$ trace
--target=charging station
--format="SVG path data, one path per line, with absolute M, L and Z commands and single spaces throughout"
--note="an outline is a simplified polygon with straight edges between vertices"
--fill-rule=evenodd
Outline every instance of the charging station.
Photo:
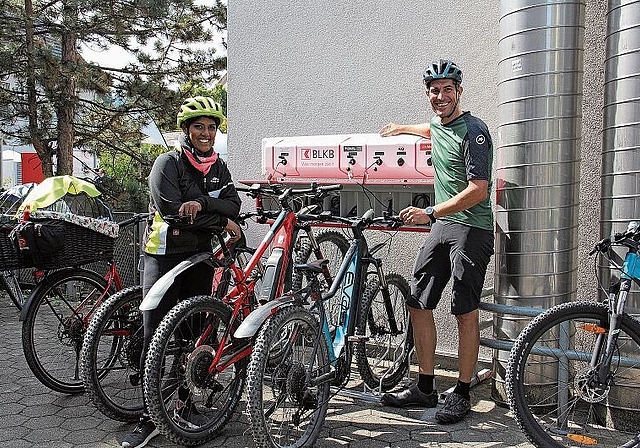
M 246 181 L 242 183 L 276 183 L 294 186 L 314 182 L 321 184 L 343 184 L 343 189 L 327 199 L 324 208 L 342 216 L 361 216 L 368 208 L 373 208 L 376 216 L 381 216 L 384 211 L 391 210 L 395 214 L 409 205 L 424 207 L 433 204 L 433 181 L 434 175 L 431 159 L 431 141 L 422 137 L 406 134 L 384 137 L 376 133 L 280 137 L 270 137 L 262 139 L 262 174 L 265 179 Z M 404 227 L 401 229 L 416 231 L 417 228 Z

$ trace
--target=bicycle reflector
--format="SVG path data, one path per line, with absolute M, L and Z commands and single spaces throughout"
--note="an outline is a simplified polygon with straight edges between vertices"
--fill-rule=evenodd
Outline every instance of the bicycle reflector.
M 607 329 L 596 324 L 583 324 L 579 326 L 579 328 L 587 332 L 595 334 L 605 334 L 607 333 Z
M 567 433 L 567 438 L 577 443 L 584 445 L 595 445 L 598 443 L 597 439 L 592 438 L 581 434 L 577 434 L 569 433 L 568 435 Z

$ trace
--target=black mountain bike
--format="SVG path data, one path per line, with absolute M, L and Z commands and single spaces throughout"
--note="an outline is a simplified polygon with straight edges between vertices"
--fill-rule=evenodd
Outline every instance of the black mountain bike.
M 638 222 L 631 222 L 625 232 L 617 233 L 597 243 L 591 253 L 602 253 L 621 273 L 621 278 L 610 286 L 603 302 L 571 302 L 554 306 L 536 317 L 527 325 L 515 342 L 511 350 L 506 375 L 506 387 L 508 399 L 518 425 L 532 443 L 539 447 L 640 447 L 638 404 L 640 400 L 640 322 L 625 312 L 626 299 L 633 282 L 640 284 L 640 259 L 638 255 L 640 228 Z M 610 255 L 610 249 L 615 246 L 627 248 L 623 266 L 617 266 Z
M 381 260 L 374 254 L 387 244 L 382 242 L 369 249 L 363 231 L 374 223 L 389 222 L 389 218 L 374 218 L 371 209 L 361 219 L 346 218 L 330 216 L 326 219 L 350 225 L 354 236 L 350 247 L 329 290 L 324 293 L 319 276 L 327 260 L 318 260 L 295 267 L 308 276 L 308 283 L 302 290 L 279 298 L 258 309 L 245 320 L 234 334 L 236 338 L 251 338 L 259 331 L 250 360 L 247 377 L 248 413 L 254 440 L 258 447 L 311 447 L 316 442 L 327 412 L 331 385 L 343 388 L 348 383 L 354 352 L 360 374 L 369 387 L 385 390 L 393 387 L 404 377 L 409 365 L 409 355 L 413 346 L 412 332 L 405 302 L 410 290 L 407 281 L 398 274 L 384 274 Z M 340 297 L 336 323 L 332 326 L 325 306 L 328 299 Z M 391 223 L 398 226 L 402 221 L 395 219 Z

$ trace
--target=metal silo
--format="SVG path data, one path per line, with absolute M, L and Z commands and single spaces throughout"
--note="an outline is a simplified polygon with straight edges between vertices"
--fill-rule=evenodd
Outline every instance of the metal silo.
M 616 232 L 625 230 L 630 220 L 640 220 L 640 1 L 622 0 L 609 0 L 607 12 L 607 31 L 605 41 L 605 72 L 603 124 L 601 216 L 601 235 L 606 236 Z M 616 426 L 637 414 L 639 390 L 635 387 L 632 393 L 625 383 L 638 384 L 640 375 L 636 369 L 627 369 L 625 378 L 619 378 L 609 393 L 606 417 L 609 424 Z M 632 288 L 627 299 L 627 311 L 632 314 L 640 314 L 640 294 L 637 288 Z M 619 272 L 610 270 L 609 266 L 601 266 L 602 284 L 606 286 L 613 275 L 619 278 Z M 625 251 L 619 250 L 617 262 L 621 262 Z
M 546 308 L 575 298 L 577 289 L 577 267 L 582 88 L 585 1 L 537 0 L 502 0 L 501 7 L 499 51 L 498 110 L 499 118 L 496 160 L 496 263 L 494 287 L 494 299 L 497 305 Z M 530 318 L 506 313 L 495 313 L 494 318 L 494 338 L 500 340 L 514 340 Z M 496 350 L 494 356 L 493 399 L 504 402 L 504 373 L 508 356 L 508 351 Z M 540 365 L 540 369 L 553 371 L 556 367 Z

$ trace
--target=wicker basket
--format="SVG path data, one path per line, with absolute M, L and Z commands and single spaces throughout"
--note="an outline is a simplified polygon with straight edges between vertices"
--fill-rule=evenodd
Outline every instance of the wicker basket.
M 0 270 L 5 270 L 16 269 L 22 267 L 19 257 L 8 235 L 15 226 L 15 222 L 11 224 L 6 222 L 4 223 L 0 223 Z
M 43 255 L 36 252 L 31 252 L 29 256 L 25 256 L 21 257 L 22 267 L 35 267 L 39 269 L 55 269 L 72 266 L 77 266 L 93 262 L 105 260 L 113 260 L 114 252 L 115 239 L 90 229 L 65 221 L 61 221 L 65 227 L 64 238 L 64 244 L 62 249 L 52 254 Z

